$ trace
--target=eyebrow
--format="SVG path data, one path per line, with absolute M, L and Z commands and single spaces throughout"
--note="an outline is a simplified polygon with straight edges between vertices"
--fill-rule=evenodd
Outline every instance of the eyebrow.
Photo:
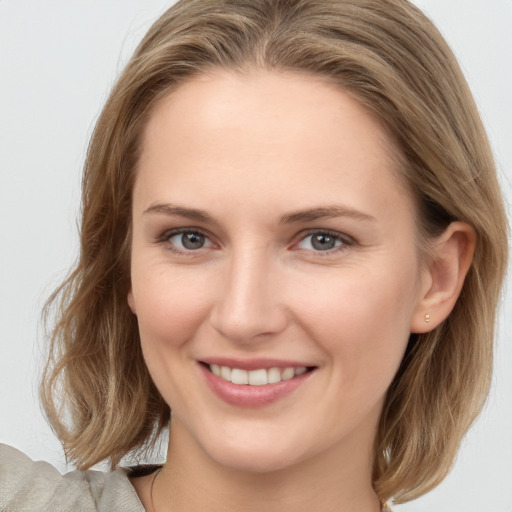
M 308 209 L 289 213 L 282 216 L 280 222 L 285 224 L 299 222 L 309 222 L 321 219 L 341 217 L 349 217 L 357 220 L 375 222 L 376 218 L 370 215 L 355 209 L 349 207 L 337 205 L 328 206 Z
M 375 217 L 355 209 L 349 207 L 337 205 L 332 205 L 295 211 L 283 215 L 280 219 L 280 224 L 288 224 L 300 222 L 311 222 L 320 219 L 342 217 L 349 217 L 357 220 L 375 222 Z M 190 219 L 195 221 L 209 223 L 216 223 L 212 216 L 204 210 L 176 205 L 169 203 L 154 203 L 144 210 L 143 215 L 148 214 L 163 214 L 169 216 L 178 216 Z
M 197 221 L 214 223 L 213 219 L 206 211 L 199 209 L 191 208 L 175 205 L 168 203 L 164 204 L 158 203 L 154 203 L 144 210 L 143 215 L 148 214 L 163 214 L 169 216 L 178 216 Z

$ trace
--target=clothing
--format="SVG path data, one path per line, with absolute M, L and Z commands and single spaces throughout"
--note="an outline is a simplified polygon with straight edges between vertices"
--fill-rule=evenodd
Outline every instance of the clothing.
M 73 471 L 63 475 L 49 463 L 39 461 L 35 462 L 19 451 L 9 446 L 0 444 L 0 512 L 7 512 L 106 512 L 146 512 L 128 477 L 130 470 L 121 468 L 109 473 L 97 471 Z

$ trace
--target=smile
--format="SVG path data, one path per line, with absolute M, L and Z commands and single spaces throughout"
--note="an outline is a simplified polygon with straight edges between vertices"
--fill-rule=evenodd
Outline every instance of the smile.
M 253 408 L 264 407 L 293 394 L 299 388 L 309 381 L 318 368 L 314 366 L 305 366 L 299 362 L 263 359 L 254 359 L 250 361 L 230 360 L 226 358 L 211 358 L 214 360 L 200 361 L 198 366 L 208 387 L 216 396 L 229 405 L 244 408 Z
M 213 374 L 228 382 L 238 385 L 243 385 L 260 386 L 270 384 L 276 384 L 282 381 L 290 380 L 307 372 L 307 367 L 303 366 L 297 367 L 288 367 L 282 368 L 274 367 L 267 369 L 263 368 L 252 370 L 246 370 L 238 368 L 231 368 L 227 366 L 222 366 L 215 364 L 207 365 Z

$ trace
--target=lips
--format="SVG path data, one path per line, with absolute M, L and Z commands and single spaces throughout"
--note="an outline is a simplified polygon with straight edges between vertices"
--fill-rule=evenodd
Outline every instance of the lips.
M 226 403 L 240 407 L 259 407 L 267 405 L 284 398 L 304 383 L 309 378 L 316 368 L 314 367 L 292 362 L 261 360 L 242 361 L 222 360 L 201 361 L 199 365 L 209 387 L 214 393 Z

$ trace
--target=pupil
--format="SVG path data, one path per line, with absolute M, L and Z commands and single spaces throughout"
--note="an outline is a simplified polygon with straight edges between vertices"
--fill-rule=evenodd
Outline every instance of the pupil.
M 320 250 L 327 250 L 331 249 L 335 247 L 335 239 L 328 235 L 323 234 L 319 234 L 312 237 L 312 245 L 315 249 Z
M 187 249 L 197 249 L 201 248 L 204 244 L 204 236 L 198 233 L 184 233 L 182 236 L 182 242 L 183 246 Z

